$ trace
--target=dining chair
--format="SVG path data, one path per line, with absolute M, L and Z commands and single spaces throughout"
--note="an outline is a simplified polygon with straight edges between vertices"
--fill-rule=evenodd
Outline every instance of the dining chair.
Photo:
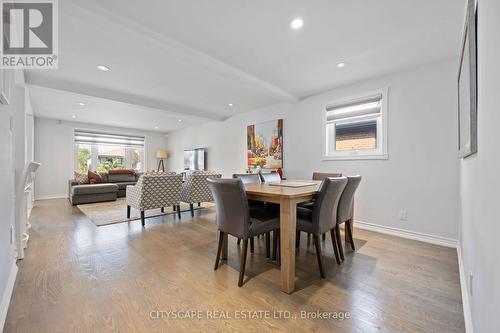
M 347 177 L 338 177 L 334 178 L 324 178 L 321 184 L 312 210 L 301 207 L 297 207 L 297 231 L 304 231 L 313 235 L 316 250 L 316 254 L 321 277 L 325 277 L 322 261 L 322 257 L 320 243 L 320 235 L 330 231 L 332 242 L 334 252 L 338 263 L 340 263 L 337 242 L 338 239 L 335 234 L 336 219 L 338 206 L 341 195 L 347 183 Z
M 241 179 L 244 185 L 247 184 L 261 184 L 262 182 L 261 178 L 259 173 L 245 173 L 241 174 L 233 174 L 233 178 Z M 266 205 L 263 202 L 254 200 L 248 200 L 250 210 L 251 209 L 265 209 Z M 250 238 L 250 249 L 251 253 L 254 253 L 254 238 Z M 237 242 L 238 246 L 241 242 L 241 239 L 239 237 Z M 271 235 L 266 235 L 266 243 Z
M 342 262 L 344 259 L 344 253 L 341 240 L 340 233 L 340 224 L 345 223 L 345 227 L 344 230 L 348 237 L 351 245 L 352 250 L 355 251 L 355 246 L 352 231 L 353 208 L 354 198 L 355 193 L 359 185 L 362 178 L 359 174 L 355 176 L 347 176 L 347 184 L 340 198 L 337 212 L 336 223 L 335 227 L 337 240 L 340 255 Z
M 241 179 L 208 179 L 208 185 L 214 198 L 216 206 L 216 221 L 219 233 L 219 237 L 218 246 L 214 270 L 217 270 L 221 255 L 225 234 L 231 235 L 243 240 L 243 245 L 241 253 L 238 285 L 240 288 L 243 284 L 248 244 L 249 239 L 260 234 L 268 234 L 272 231 L 276 232 L 279 228 L 279 215 L 275 215 L 263 210 L 249 211 L 248 202 L 245 190 Z M 267 247 L 266 252 L 270 252 Z
M 262 182 L 266 183 L 275 182 L 279 182 L 281 181 L 281 177 L 280 176 L 277 172 L 272 172 L 274 173 L 260 173 L 260 175 Z
M 333 177 L 341 177 L 343 173 L 338 172 L 334 173 L 314 172 L 313 171 L 312 180 L 321 181 L 326 178 Z M 312 209 L 314 204 L 314 199 L 310 201 L 302 204 L 299 206 L 307 208 Z M 323 234 L 322 237 L 323 241 L 326 240 L 326 234 Z

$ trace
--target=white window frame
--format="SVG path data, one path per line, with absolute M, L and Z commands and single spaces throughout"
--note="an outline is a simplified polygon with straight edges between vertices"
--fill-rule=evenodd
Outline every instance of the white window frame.
M 388 135 L 387 131 L 388 125 L 388 87 L 355 95 L 337 100 L 331 101 L 323 105 L 322 112 L 323 125 L 322 150 L 322 160 L 326 161 L 329 160 L 384 160 L 388 159 Z M 377 148 L 372 150 L 362 150 L 336 151 L 332 154 L 328 154 L 328 134 L 327 125 L 330 123 L 343 123 L 350 122 L 345 120 L 333 121 L 327 121 L 327 107 L 330 105 L 340 105 L 354 100 L 358 100 L 380 94 L 382 98 L 381 114 L 377 121 Z
M 77 171 L 78 165 L 78 145 L 75 141 L 75 137 L 74 134 L 75 130 L 87 131 L 92 132 L 103 132 L 104 134 L 117 135 L 125 135 L 122 133 L 114 131 L 100 130 L 91 128 L 79 127 L 71 127 L 71 141 L 73 145 L 72 154 L 73 166 L 73 170 Z M 144 154 L 143 152 L 142 162 L 144 166 L 141 171 L 146 173 L 148 165 L 148 136 L 144 134 Z M 98 165 L 94 165 L 94 159 L 92 156 L 91 163 L 91 167 L 90 165 L 91 170 L 96 170 Z M 91 147 L 91 154 L 97 154 L 93 147 Z M 131 136 L 138 136 L 135 134 L 128 134 Z

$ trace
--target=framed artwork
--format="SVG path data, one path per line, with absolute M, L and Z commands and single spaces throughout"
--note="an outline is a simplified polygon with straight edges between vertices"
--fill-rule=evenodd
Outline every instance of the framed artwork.
M 477 152 L 477 57 L 477 37 L 476 33 L 477 21 L 476 0 L 468 0 L 467 9 L 467 13 L 464 31 L 458 78 L 458 105 L 459 135 L 459 153 L 461 158 L 465 158 Z
M 247 126 L 247 166 L 250 168 L 275 169 L 283 167 L 283 119 L 276 120 Z

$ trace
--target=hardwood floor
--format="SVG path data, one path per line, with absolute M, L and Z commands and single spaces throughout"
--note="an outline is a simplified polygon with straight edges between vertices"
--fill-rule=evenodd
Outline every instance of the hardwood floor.
M 296 260 L 297 280 L 295 294 L 288 295 L 280 291 L 280 268 L 266 260 L 264 238 L 255 241 L 255 253 L 248 256 L 245 283 L 241 289 L 237 287 L 240 248 L 233 237 L 229 238 L 228 262 L 213 270 L 217 246 L 217 238 L 213 209 L 198 210 L 192 219 L 187 211 L 180 221 L 173 215 L 147 219 L 145 229 L 141 227 L 140 221 L 97 227 L 76 208 L 70 206 L 66 200 L 37 201 L 31 220 L 33 228 L 25 260 L 19 262 L 20 268 L 5 326 L 5 332 L 108 332 L 259 331 L 414 332 L 464 332 L 464 326 L 456 251 L 452 249 L 355 229 L 356 254 L 347 246 L 345 263 L 336 265 L 330 238 L 322 244 L 326 279 L 320 279 L 313 242 L 303 234 Z M 312 316 L 318 311 L 350 313 L 349 319 L 301 319 L 301 311 L 309 311 Z M 154 311 L 176 311 L 185 317 L 185 310 L 200 310 L 200 319 L 168 319 L 167 312 L 159 313 Z M 259 319 L 236 319 L 236 315 L 254 315 L 258 313 L 235 311 L 264 311 Z M 224 314 L 231 318 L 212 319 L 206 317 Z M 274 318 L 276 311 L 281 311 L 281 318 Z

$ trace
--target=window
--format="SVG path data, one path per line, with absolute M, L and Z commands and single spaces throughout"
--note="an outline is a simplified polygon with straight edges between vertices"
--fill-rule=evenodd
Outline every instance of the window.
M 387 159 L 386 148 L 386 108 L 384 104 L 384 100 L 385 92 L 378 92 L 361 98 L 357 98 L 328 104 L 325 111 L 325 140 L 324 159 Z
M 144 171 L 144 156 L 145 138 L 141 136 L 128 136 L 87 131 L 79 130 L 75 130 L 74 137 L 76 156 L 76 169 L 80 171 L 95 170 L 103 172 L 113 169 L 120 169 L 131 168 L 138 171 Z

